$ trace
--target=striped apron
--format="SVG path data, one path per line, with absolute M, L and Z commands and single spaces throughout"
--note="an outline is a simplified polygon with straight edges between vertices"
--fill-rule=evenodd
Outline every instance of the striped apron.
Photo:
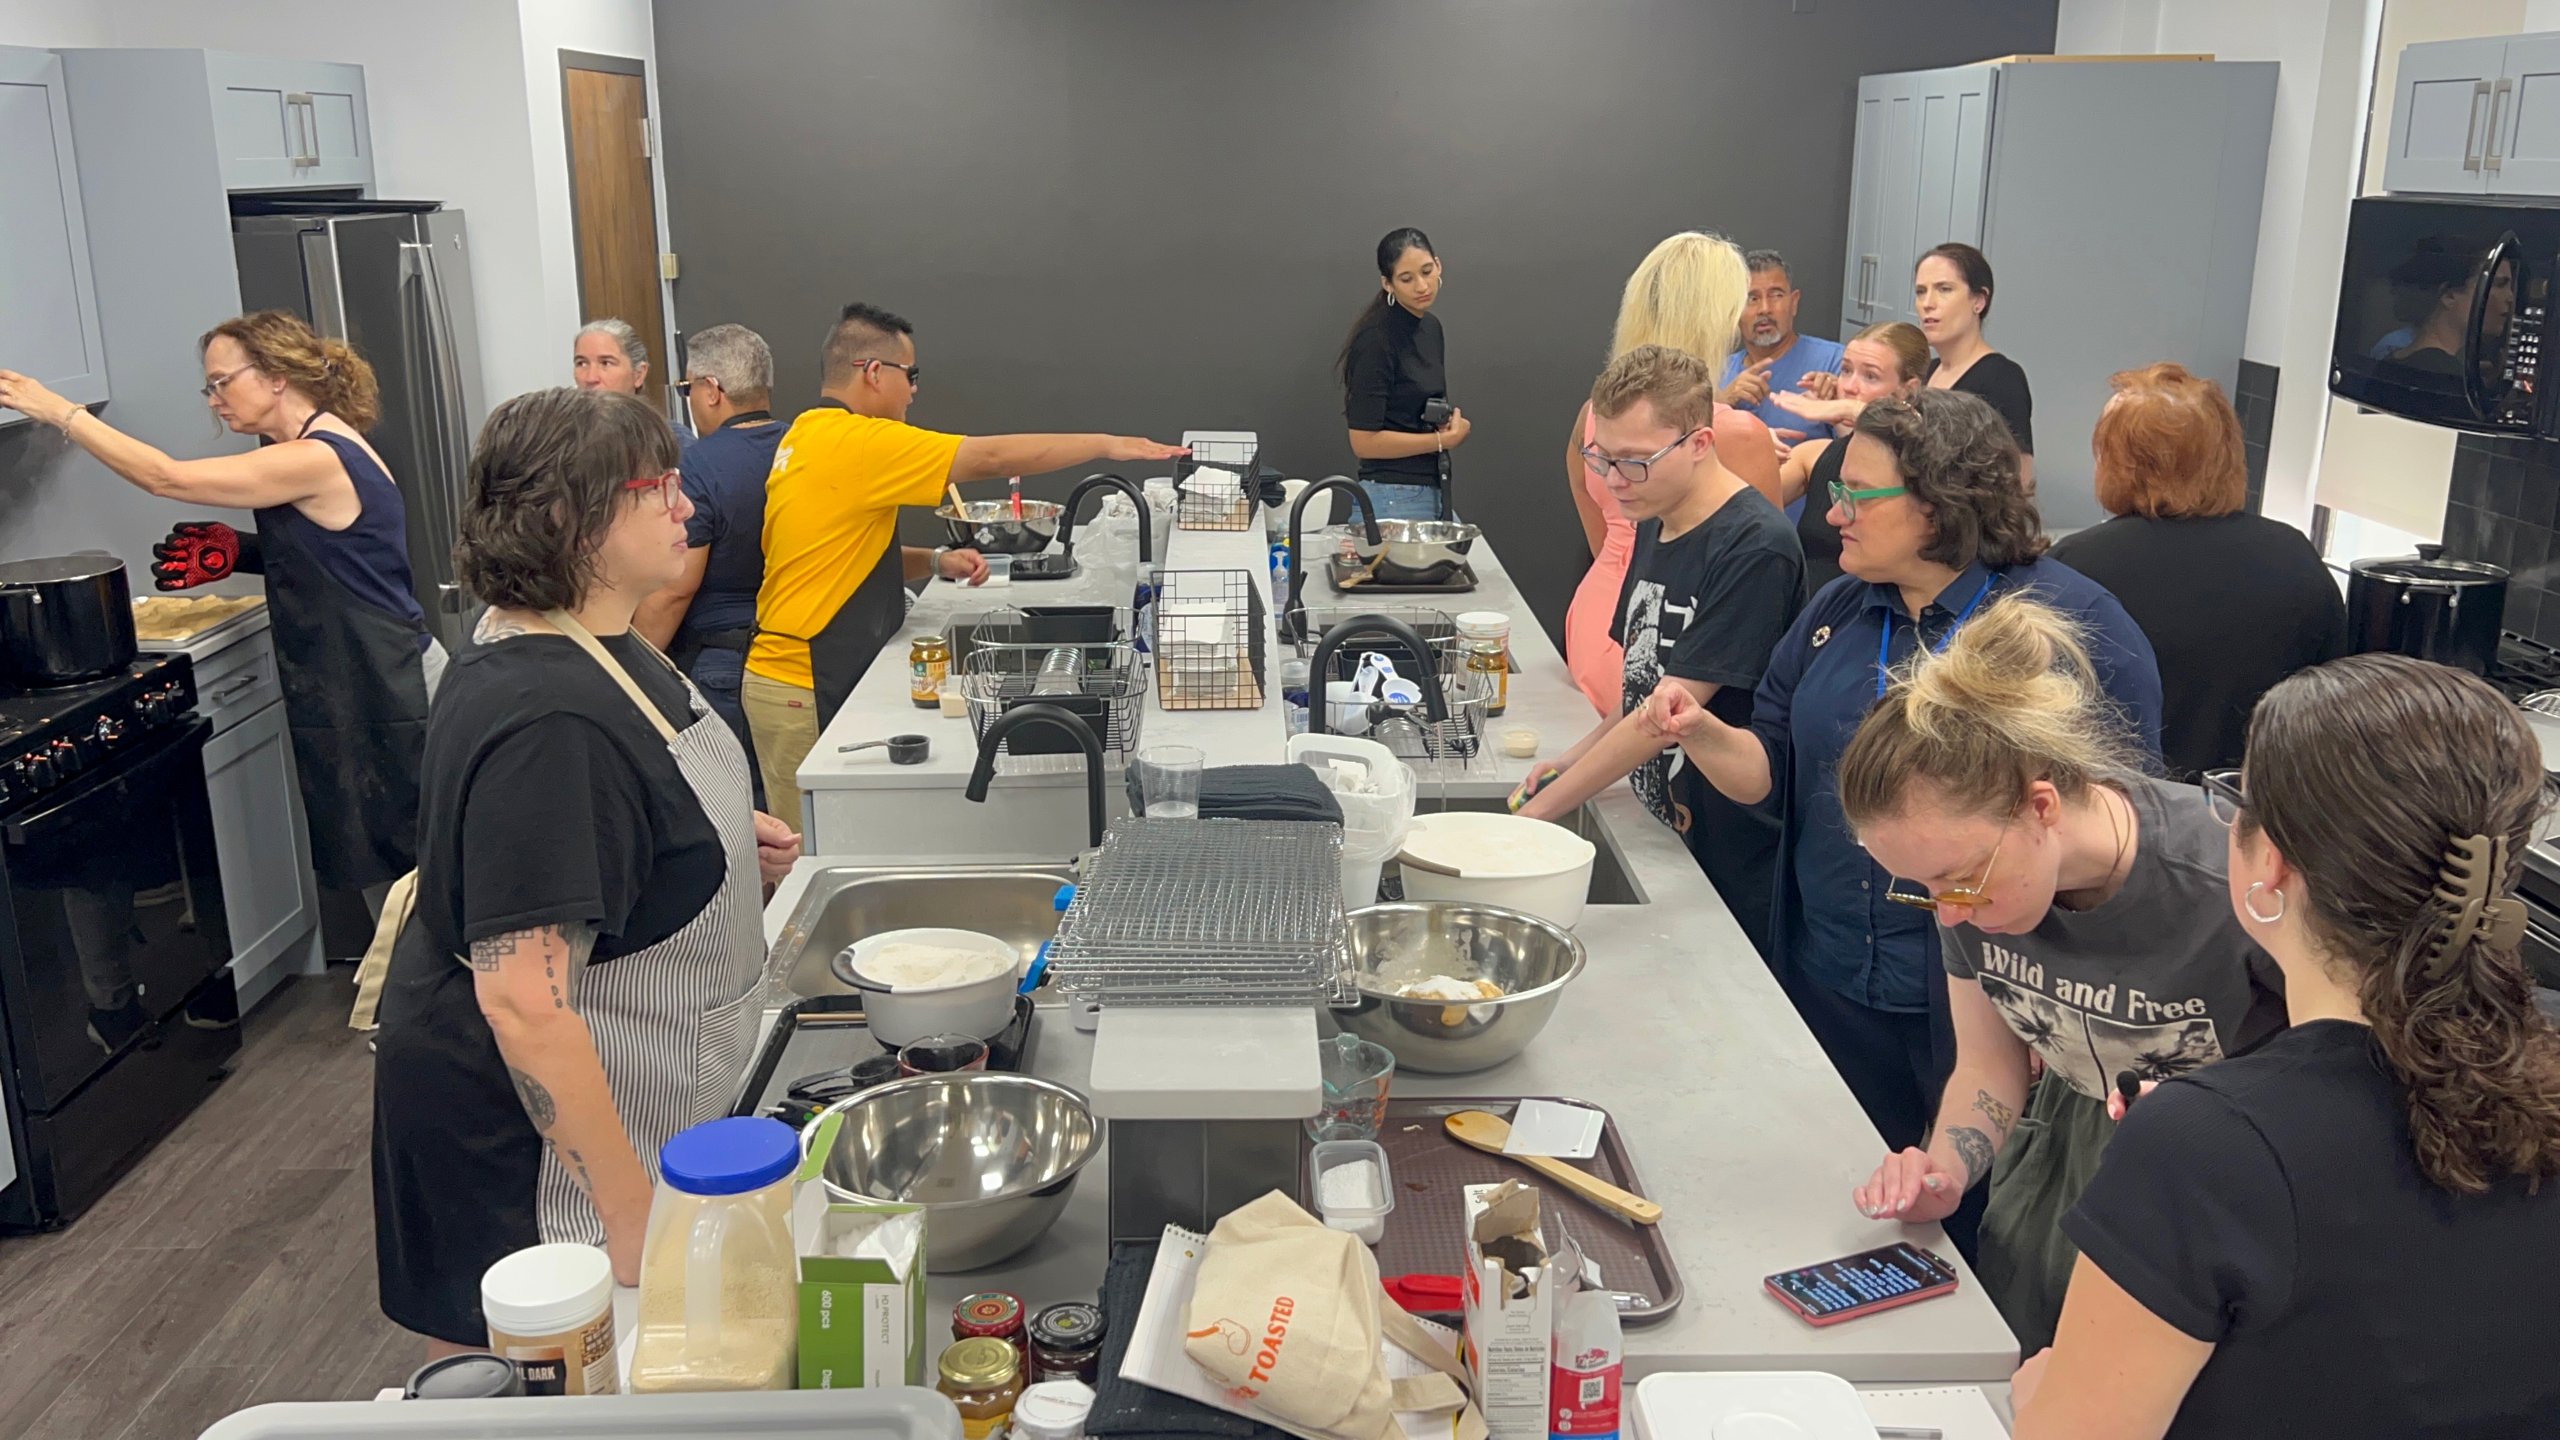
M 573 1005 L 589 1026 L 619 1116 L 654 1183 L 663 1144 L 685 1128 L 726 1114 L 744 1077 L 766 967 L 750 773 L 737 737 L 687 679 L 693 722 L 679 733 L 616 661 L 573 617 L 555 610 L 542 617 L 596 660 L 657 728 L 724 845 L 728 876 L 695 919 L 656 945 L 582 969 Z M 538 1187 L 538 1220 L 542 1241 L 603 1245 L 606 1233 L 591 1201 L 562 1164 L 554 1147 L 545 1146 Z

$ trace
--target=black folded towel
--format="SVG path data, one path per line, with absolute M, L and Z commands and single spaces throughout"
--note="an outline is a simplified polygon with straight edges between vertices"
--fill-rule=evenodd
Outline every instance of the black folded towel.
M 1230 766 L 1205 769 L 1201 781 L 1200 818 L 1212 818 L 1340 824 L 1343 818 L 1340 804 L 1323 780 L 1304 764 Z M 1132 813 L 1144 814 L 1139 768 L 1132 764 L 1127 773 L 1128 800 Z
M 1108 1321 L 1095 1400 L 1085 1422 L 1085 1434 L 1097 1437 L 1145 1437 L 1149 1440 L 1287 1440 L 1282 1431 L 1119 1376 L 1160 1245 L 1124 1242 L 1113 1245 L 1103 1286 L 1102 1305 Z

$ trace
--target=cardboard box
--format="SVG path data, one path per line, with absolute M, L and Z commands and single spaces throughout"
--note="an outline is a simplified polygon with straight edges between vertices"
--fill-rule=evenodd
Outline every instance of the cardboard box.
M 833 1200 L 818 1176 L 840 1130 L 840 1116 L 829 1116 L 800 1173 L 793 1209 L 793 1236 L 799 1260 L 798 1388 L 815 1389 L 927 1385 L 928 1348 L 923 1211 L 919 1205 Z
M 1554 1315 L 1552 1288 L 1545 1267 L 1538 1267 L 1526 1296 L 1509 1297 L 1502 1262 L 1484 1254 L 1483 1241 L 1505 1235 L 1521 1235 L 1540 1242 L 1536 1190 L 1510 1181 L 1502 1185 L 1465 1186 L 1465 1250 L 1463 1270 L 1464 1357 L 1474 1380 L 1476 1396 L 1493 1440 L 1546 1440 L 1549 1433 L 1549 1388 Z

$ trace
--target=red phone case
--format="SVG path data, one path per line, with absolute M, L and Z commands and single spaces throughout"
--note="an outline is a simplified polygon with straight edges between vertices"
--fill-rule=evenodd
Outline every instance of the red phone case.
M 1772 1296 L 1807 1323 L 1817 1327 L 1825 1327 L 1952 1293 L 1958 1288 L 1959 1281 L 1952 1277 L 1942 1283 L 1893 1298 L 1865 1303 L 1853 1308 L 1819 1316 L 1806 1310 L 1799 1301 L 1776 1283 L 1784 1275 L 1804 1273 L 1821 1267 L 1809 1266 L 1763 1278 L 1764 1286 Z

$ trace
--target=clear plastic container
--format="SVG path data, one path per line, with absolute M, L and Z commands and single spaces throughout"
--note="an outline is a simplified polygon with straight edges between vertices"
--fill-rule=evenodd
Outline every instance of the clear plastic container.
M 660 1154 L 660 1184 L 653 1196 L 645 1245 L 630 1388 L 635 1392 L 771 1390 L 793 1388 L 797 1326 L 796 1257 L 790 1230 L 791 1182 L 800 1162 L 796 1135 L 786 1124 L 765 1117 L 732 1117 L 700 1124 L 670 1139 Z
M 1326 1140 L 1313 1145 L 1310 1161 L 1310 1174 L 1320 1216 L 1327 1227 L 1355 1235 L 1366 1244 L 1377 1245 L 1384 1237 L 1386 1218 L 1395 1208 L 1391 1171 L 1384 1148 L 1372 1140 Z M 1355 1169 L 1365 1162 L 1372 1170 Z

